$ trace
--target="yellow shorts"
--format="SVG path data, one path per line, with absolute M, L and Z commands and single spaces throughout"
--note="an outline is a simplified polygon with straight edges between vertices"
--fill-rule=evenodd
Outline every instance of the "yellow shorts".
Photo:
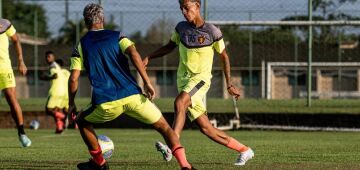
M 180 92 L 184 92 L 188 93 L 191 97 L 191 105 L 192 106 L 188 107 L 188 112 L 189 110 L 188 116 L 191 121 L 193 121 L 202 115 L 207 113 L 206 106 L 204 102 L 207 93 L 210 87 L 210 84 L 200 79 L 197 79 L 193 78 L 195 79 L 191 79 L 184 81 L 178 81 L 178 91 Z
M 69 109 L 69 101 L 68 97 L 63 97 L 62 100 L 61 108 Z
M 12 87 L 16 87 L 15 79 L 14 74 L 12 69 L 7 69 L 5 70 L 0 70 L 0 90 L 1 90 Z
M 55 108 L 59 108 L 60 109 L 65 108 L 64 103 L 64 96 L 49 96 L 46 103 L 46 107 L 51 109 Z
M 140 121 L 147 124 L 153 124 L 157 122 L 162 116 L 160 110 L 149 100 L 145 96 L 141 94 L 136 94 L 138 95 L 133 95 L 125 98 L 114 101 L 109 102 L 98 105 L 93 105 L 88 108 L 84 111 L 80 113 L 79 118 L 80 119 L 84 118 L 87 122 L 94 123 L 102 123 L 107 122 L 113 120 L 119 116 L 123 113 Z

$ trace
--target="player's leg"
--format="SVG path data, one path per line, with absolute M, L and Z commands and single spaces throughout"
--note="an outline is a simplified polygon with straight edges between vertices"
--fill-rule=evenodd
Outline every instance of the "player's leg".
M 62 98 L 58 96 L 49 96 L 47 101 L 46 104 L 46 113 L 49 115 L 53 116 L 56 125 L 56 129 L 55 133 L 57 133 L 59 134 L 63 132 L 64 128 L 63 129 L 64 125 L 65 114 L 61 112 L 60 108 L 62 107 Z
M 76 119 L 81 136 L 88 149 L 89 152 L 92 157 L 89 162 L 80 163 L 76 166 L 81 170 L 94 169 L 104 170 L 102 169 L 109 169 L 108 165 L 105 159 L 103 158 L 102 151 L 99 145 L 97 138 L 97 136 L 93 128 L 93 124 L 90 119 L 90 121 L 85 119 L 87 118 L 86 117 L 91 115 L 92 114 L 98 114 L 102 111 L 96 110 L 95 106 L 92 106 L 87 109 L 79 114 Z
M 183 91 L 176 97 L 174 104 L 174 108 L 175 112 L 174 119 L 172 127 L 174 130 L 177 136 L 180 138 L 181 130 L 182 132 L 185 123 L 186 117 L 186 113 L 187 109 L 191 104 L 191 99 L 189 94 Z
M 212 126 L 206 114 L 203 114 L 195 120 L 196 123 L 199 127 L 201 132 L 207 136 L 207 137 L 216 142 L 236 151 L 239 153 L 239 156 L 235 163 L 235 165 L 245 165 L 246 161 L 250 160 L 254 155 L 253 151 L 248 147 L 244 145 L 235 139 L 231 137 L 224 132 Z
M 11 87 L 3 89 L 3 92 L 7 101 L 7 102 L 10 107 L 12 117 L 14 120 L 15 121 L 18 132 L 20 142 L 21 142 L 23 147 L 27 147 L 31 145 L 31 141 L 26 135 L 24 129 L 23 116 L 21 108 L 17 100 L 16 95 L 16 88 L 14 87 Z
M 174 155 L 178 162 L 181 167 L 182 168 L 186 168 L 191 169 L 192 167 L 186 159 L 185 150 L 180 143 L 178 136 L 175 133 L 164 118 L 165 117 L 161 117 L 157 122 L 153 124 L 154 129 L 156 129 L 163 137 L 167 144 L 171 148 L 171 153 Z
M 190 169 L 192 168 L 186 159 L 185 153 L 185 149 L 181 145 L 178 137 L 168 123 L 164 118 L 161 113 L 159 109 L 144 96 L 142 95 L 134 95 L 129 98 L 129 102 L 125 106 L 126 110 L 125 113 L 130 116 L 144 123 L 148 124 L 152 124 L 154 128 L 161 134 L 168 145 L 171 149 L 170 154 L 172 153 L 177 160 L 181 168 Z

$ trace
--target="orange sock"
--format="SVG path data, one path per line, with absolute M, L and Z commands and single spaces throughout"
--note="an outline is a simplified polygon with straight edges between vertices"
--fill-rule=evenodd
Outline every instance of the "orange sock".
M 59 120 L 56 121 L 56 126 L 58 130 L 62 130 L 64 125 L 63 121 Z
M 191 168 L 191 166 L 187 160 L 186 158 L 185 151 L 185 150 L 181 145 L 177 145 L 173 147 L 172 152 L 172 153 L 177 160 L 181 168 Z
M 99 146 L 97 150 L 89 150 L 90 153 L 93 158 L 92 159 L 95 163 L 101 166 L 104 164 L 105 164 L 106 161 L 105 160 L 103 157 L 102 152 L 100 146 Z
M 229 143 L 225 146 L 227 147 L 234 150 L 239 152 L 243 152 L 249 149 L 248 148 L 248 147 L 242 144 L 235 139 L 234 138 L 230 138 Z
M 58 119 L 64 119 L 65 117 L 65 115 L 63 113 L 59 112 L 55 112 L 55 117 Z

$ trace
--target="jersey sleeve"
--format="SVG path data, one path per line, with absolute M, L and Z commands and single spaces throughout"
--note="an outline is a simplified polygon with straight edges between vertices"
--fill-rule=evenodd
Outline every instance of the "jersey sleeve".
M 223 38 L 222 32 L 221 31 L 218 27 L 214 26 L 213 26 L 212 30 L 214 42 L 213 45 L 213 47 L 217 53 L 222 53 L 225 48 L 225 44 Z
M 171 39 L 169 39 L 173 42 L 177 44 L 175 45 L 179 45 L 180 41 L 180 39 L 179 35 L 177 31 L 174 31 L 172 34 Z
M 134 45 L 135 43 L 133 42 L 129 39 L 125 37 L 122 37 L 119 41 L 120 48 L 122 52 L 123 53 L 125 54 L 126 49 L 129 48 L 129 47 Z
M 16 30 L 12 24 L 6 31 L 6 35 L 9 37 L 12 37 L 14 34 L 15 36 Z
M 221 54 L 224 50 L 225 48 L 225 44 L 223 38 L 222 38 L 219 40 L 214 42 L 213 47 L 217 53 Z
M 84 69 L 83 58 L 81 45 L 79 42 L 79 45 L 75 48 L 73 50 L 70 60 L 71 64 L 70 66 L 70 70 L 86 70 Z
M 51 67 L 53 68 L 50 68 L 50 76 L 53 76 L 58 73 L 56 68 L 55 67 Z

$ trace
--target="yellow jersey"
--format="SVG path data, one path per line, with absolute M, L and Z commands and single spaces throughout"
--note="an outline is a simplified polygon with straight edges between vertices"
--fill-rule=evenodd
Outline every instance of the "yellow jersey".
M 15 36 L 16 31 L 13 25 L 8 20 L 4 19 L 0 19 L 0 72 L 2 72 L 7 71 L 12 69 L 9 53 L 9 37 L 12 37 L 14 34 Z
M 53 62 L 50 66 L 50 76 L 54 76 L 56 73 L 57 77 L 57 78 L 51 80 L 51 86 L 49 90 L 49 96 L 62 96 L 60 97 L 67 95 L 67 89 L 68 85 L 64 86 L 65 83 L 63 82 L 67 82 L 67 80 L 63 71 L 59 65 L 55 62 Z
M 225 43 L 224 43 L 220 29 L 212 24 L 205 23 L 204 25 L 198 28 L 186 21 L 181 21 L 183 22 L 178 23 L 171 37 L 171 41 L 177 44 L 179 48 L 180 59 L 179 60 L 179 66 L 177 74 L 177 79 L 181 81 L 193 78 L 200 79 L 210 84 L 212 76 L 211 72 L 213 63 L 214 51 L 218 53 L 222 53 L 225 48 Z

